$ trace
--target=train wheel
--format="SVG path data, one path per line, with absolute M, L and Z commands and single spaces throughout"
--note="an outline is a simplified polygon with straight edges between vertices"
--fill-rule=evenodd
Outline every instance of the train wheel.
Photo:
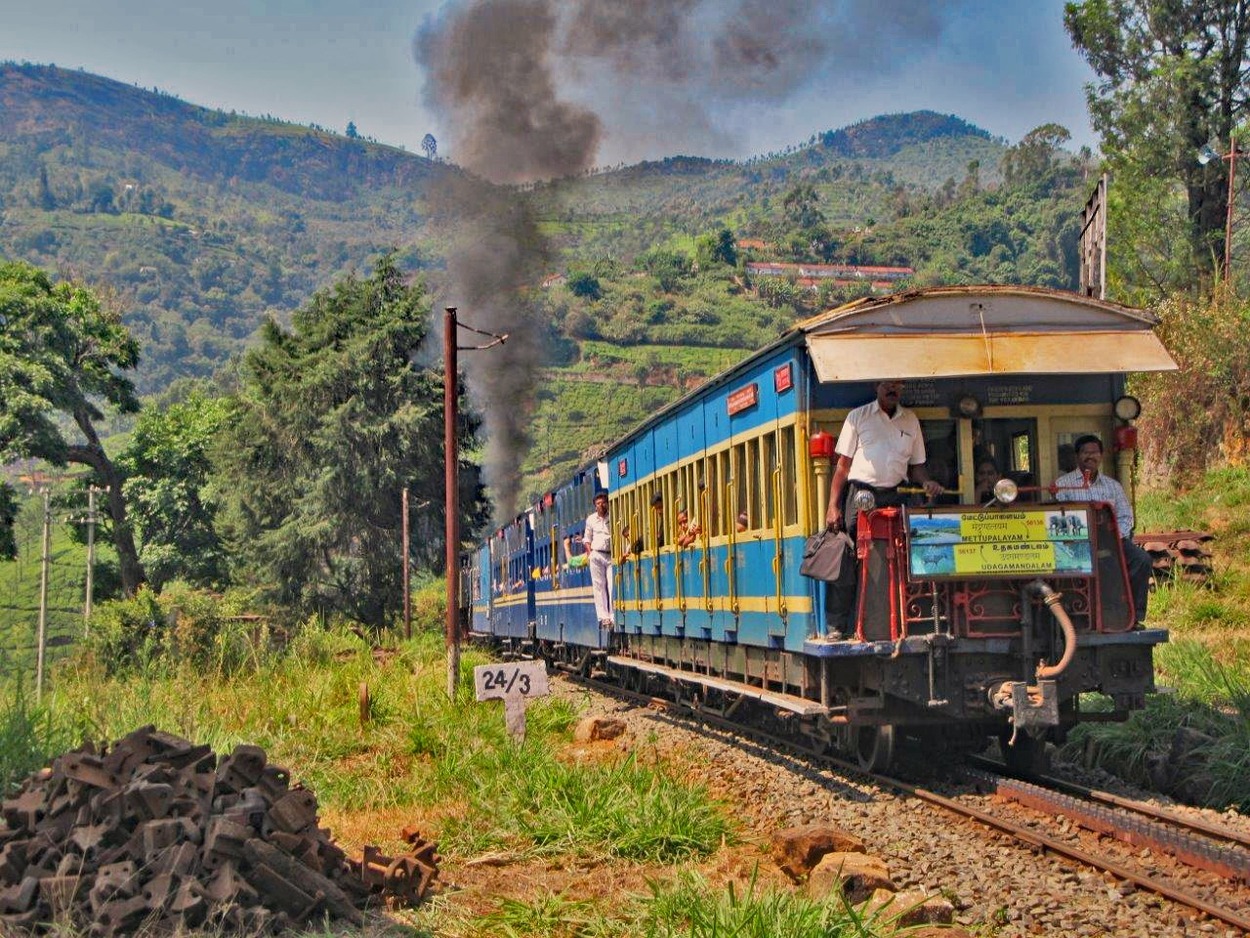
M 894 759 L 895 737 L 895 729 L 893 725 L 860 726 L 855 732 L 855 754 L 861 769 L 868 772 L 884 771 L 889 768 Z

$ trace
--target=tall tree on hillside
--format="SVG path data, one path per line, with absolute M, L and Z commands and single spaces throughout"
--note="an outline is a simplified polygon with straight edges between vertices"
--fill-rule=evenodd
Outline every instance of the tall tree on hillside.
M 4 482 L 0 482 L 0 560 L 13 560 L 17 556 L 15 528 L 17 513 L 17 504 L 15 494 L 11 486 Z
M 427 159 L 434 160 L 437 155 L 437 142 L 435 137 L 431 133 L 426 133 L 422 139 L 421 143 L 421 147 Z
M 145 578 L 127 517 L 122 473 L 104 450 L 95 424 L 105 416 L 99 406 L 106 405 L 123 414 L 139 410 L 132 382 L 122 373 L 136 367 L 140 348 L 115 311 L 104 308 L 94 292 L 67 282 L 53 284 L 47 275 L 30 264 L 0 263 L 0 462 L 18 458 L 40 458 L 60 467 L 72 462 L 91 468 L 97 483 L 107 487 L 107 504 L 124 590 L 132 595 Z M 69 418 L 79 433 L 70 440 L 59 418 Z
M 196 389 L 183 399 L 162 407 L 146 406 L 117 462 L 127 476 L 123 489 L 139 539 L 141 560 L 156 589 L 175 578 L 210 588 L 225 585 L 228 559 L 214 526 L 214 507 L 205 494 L 211 466 L 209 452 L 229 413 L 228 400 Z
M 1055 123 L 1046 123 L 1025 134 L 1018 144 L 1008 149 L 1002 159 L 1001 165 L 1006 185 L 1011 186 L 1030 184 L 1036 186 L 1040 191 L 1049 192 L 1056 182 L 1055 175 L 1061 164 L 1060 155 L 1062 146 L 1072 138 L 1067 128 Z
M 391 256 L 386 256 L 366 280 L 353 275 L 317 295 L 293 316 L 291 332 L 271 321 L 262 329 L 261 344 L 245 358 L 241 389 L 216 447 L 212 494 L 218 505 L 218 525 L 235 561 L 234 580 L 250 580 L 269 589 L 274 598 L 303 609 L 343 613 L 358 621 L 380 627 L 398 611 L 402 595 L 400 554 L 401 492 L 406 485 L 411 491 L 411 539 L 416 562 L 435 569 L 443 556 L 443 489 L 442 372 L 419 363 L 428 328 L 428 300 L 421 285 L 406 285 Z M 462 460 L 460 467 L 461 529 L 468 534 L 482 523 L 486 505 L 477 467 Z M 461 453 L 473 444 L 476 422 L 467 418 L 460 426 Z
M 1184 229 L 1191 261 L 1201 274 L 1209 274 L 1224 250 L 1224 225 L 1228 192 L 1226 167 L 1215 161 L 1204 167 L 1195 160 L 1199 148 L 1211 141 L 1225 148 L 1247 109 L 1247 42 L 1250 38 L 1250 0 L 1072 0 L 1065 5 L 1064 22 L 1074 44 L 1100 77 L 1086 89 L 1094 126 L 1102 136 L 1102 148 L 1121 187 L 1143 186 L 1137 205 L 1164 207 L 1156 183 L 1161 178 L 1171 180 L 1185 189 Z M 1165 283 L 1158 264 L 1146 257 L 1142 272 L 1156 279 L 1163 288 L 1179 285 Z M 1140 224 L 1143 231 L 1168 229 L 1166 216 Z M 1158 246 L 1154 252 L 1161 263 L 1169 249 Z

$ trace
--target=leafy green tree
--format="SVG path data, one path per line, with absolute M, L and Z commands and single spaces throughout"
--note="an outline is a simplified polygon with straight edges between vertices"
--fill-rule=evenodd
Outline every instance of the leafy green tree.
M 570 272 L 567 283 L 568 289 L 576 296 L 596 300 L 602 297 L 602 290 L 599 278 L 589 271 Z
M 260 345 L 244 358 L 241 386 L 214 451 L 213 497 L 218 505 L 218 526 L 232 558 L 235 582 L 249 581 L 266 588 L 275 599 L 307 611 L 339 612 L 378 628 L 399 610 L 402 594 L 400 542 L 402 490 L 411 491 L 411 542 L 416 563 L 439 569 L 444 554 L 442 373 L 420 364 L 427 335 L 429 303 L 421 284 L 407 285 L 390 255 L 379 260 L 368 279 L 352 275 L 316 295 L 294 315 L 290 332 L 271 320 L 261 331 Z M 485 500 L 477 466 L 460 461 L 461 528 L 468 535 L 484 520 Z M 461 453 L 473 445 L 477 422 L 468 416 L 460 424 Z
M 706 270 L 717 264 L 723 264 L 732 267 L 737 265 L 737 253 L 736 240 L 731 230 L 725 226 L 718 230 L 704 234 L 696 240 L 696 254 L 701 270 Z
M 681 252 L 657 248 L 643 255 L 639 260 L 645 270 L 655 277 L 661 289 L 668 294 L 676 291 L 682 279 L 691 276 L 691 262 L 689 257 Z
M 813 185 L 808 182 L 797 185 L 786 194 L 783 201 L 783 213 L 787 222 L 802 230 L 810 230 L 825 224 L 825 217 L 819 206 L 819 197 Z
M 1048 191 L 1055 186 L 1055 176 L 1062 164 L 1060 157 L 1061 147 L 1072 138 L 1067 128 L 1055 123 L 1046 123 L 1026 133 L 1017 145 L 1010 148 L 1002 159 L 1002 168 L 1005 182 L 1008 186 L 1035 185 L 1042 191 Z M 953 196 L 954 183 L 952 178 L 951 187 Z
M 17 504 L 14 491 L 11 486 L 6 483 L 0 482 L 0 560 L 14 560 L 17 555 L 15 530 L 14 530 L 17 514 Z
M 228 577 L 225 551 L 214 527 L 214 506 L 206 499 L 205 490 L 211 470 L 210 451 L 229 414 L 229 401 L 192 390 L 185 400 L 162 408 L 146 408 L 137 421 L 129 442 L 116 461 L 127 477 L 123 489 L 139 539 L 140 557 L 154 587 L 158 589 L 171 580 L 180 579 L 199 586 L 221 587 Z
M 1200 274 L 1209 274 L 1224 250 L 1224 223 L 1228 192 L 1226 168 L 1216 161 L 1204 167 L 1195 160 L 1198 150 L 1212 139 L 1225 147 L 1247 109 L 1247 42 L 1250 37 L 1250 4 L 1243 0 L 1071 0 L 1065 6 L 1064 22 L 1074 44 L 1100 77 L 1086 89 L 1092 118 L 1117 185 L 1132 193 L 1139 184 L 1147 187 L 1142 199 L 1129 199 L 1146 209 L 1157 206 L 1158 216 L 1140 226 L 1165 233 L 1173 228 L 1170 208 L 1160 206 L 1154 180 L 1167 179 L 1184 188 L 1186 202 L 1181 226 L 1192 262 Z M 1143 261 L 1143 274 L 1159 279 L 1153 259 L 1167 257 L 1170 246 L 1158 243 Z
M 24 262 L 0 264 L 0 462 L 26 457 L 41 458 L 59 467 L 71 462 L 90 467 L 98 484 L 107 488 L 107 510 L 125 592 L 131 596 L 145 578 L 128 518 L 123 490 L 124 474 L 105 451 L 95 424 L 104 417 L 100 403 L 124 414 L 139 410 L 132 382 L 123 373 L 137 366 L 140 347 L 122 323 L 117 312 L 103 307 L 95 293 L 66 281 L 54 285 L 47 274 Z M 62 418 L 67 418 L 78 432 L 72 440 Z

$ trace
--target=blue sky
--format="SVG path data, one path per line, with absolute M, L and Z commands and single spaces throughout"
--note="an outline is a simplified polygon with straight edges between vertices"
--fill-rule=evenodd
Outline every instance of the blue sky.
M 274 116 L 342 131 L 350 119 L 364 135 L 417 152 L 427 131 L 440 140 L 440 153 L 455 160 L 456 114 L 423 104 L 424 75 L 413 56 L 413 38 L 427 17 L 438 15 L 442 4 L 429 0 L 211 0 L 189 4 L 172 0 L 0 0 L 0 59 L 57 64 L 172 93 L 195 104 Z M 654 89 L 619 81 L 591 64 L 559 77 L 558 93 L 595 109 L 604 124 L 597 162 L 604 164 L 682 153 L 743 157 L 805 141 L 811 134 L 878 114 L 925 108 L 955 114 L 1013 141 L 1037 125 L 1052 121 L 1068 126 L 1075 144 L 1096 144 L 1085 109 L 1083 86 L 1093 75 L 1071 48 L 1062 26 L 1061 0 L 808 0 L 833 17 L 912 17 L 927 21 L 908 33 L 873 27 L 852 45 L 833 50 L 782 95 L 738 107 L 723 94 L 707 115 L 707 126 L 695 129 L 668 100 L 655 103 Z M 686 0 L 724 11 L 732 0 Z M 684 88 L 680 94 L 698 99 L 704 89 Z

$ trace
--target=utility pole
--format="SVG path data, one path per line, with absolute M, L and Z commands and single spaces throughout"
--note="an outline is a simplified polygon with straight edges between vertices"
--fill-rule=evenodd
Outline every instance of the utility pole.
M 403 573 L 403 618 L 405 639 L 412 639 L 411 616 L 410 577 L 410 544 L 409 521 L 409 487 L 405 485 L 402 491 L 402 541 L 403 561 L 402 565 Z
M 458 460 L 456 430 L 457 424 L 457 374 L 458 368 L 456 307 L 446 307 L 444 326 L 444 368 L 445 520 L 446 607 L 445 628 L 447 663 L 447 692 L 450 700 L 455 701 L 458 678 L 460 651 L 458 620 L 459 531 L 458 518 Z
M 43 502 L 43 522 L 40 600 L 37 637 L 36 696 L 36 704 L 41 702 L 44 679 L 47 615 L 49 574 L 50 564 L 50 537 L 51 523 L 50 488 L 44 486 L 42 490 Z
M 445 628 L 447 659 L 447 690 L 449 698 L 454 702 L 457 688 L 460 656 L 460 637 L 458 616 L 459 590 L 459 548 L 457 423 L 458 377 L 458 324 L 456 307 L 445 307 L 444 334 L 444 439 L 445 461 L 445 523 L 446 605 Z M 484 350 L 507 342 L 507 334 L 489 333 L 466 324 L 463 328 L 491 339 L 487 344 L 465 347 L 471 351 Z
M 1223 273 L 1225 284 L 1230 283 L 1233 224 L 1233 213 L 1235 202 L 1234 188 L 1237 151 L 1235 136 L 1230 136 L 1230 147 L 1228 155 L 1229 164 L 1228 175 L 1228 194 L 1226 212 L 1226 229 Z
M 96 493 L 101 490 L 93 485 L 88 485 L 89 504 L 86 521 L 87 525 L 87 560 L 84 609 L 84 630 L 89 633 L 93 602 L 93 588 L 95 553 L 95 529 L 98 518 L 96 507 Z

